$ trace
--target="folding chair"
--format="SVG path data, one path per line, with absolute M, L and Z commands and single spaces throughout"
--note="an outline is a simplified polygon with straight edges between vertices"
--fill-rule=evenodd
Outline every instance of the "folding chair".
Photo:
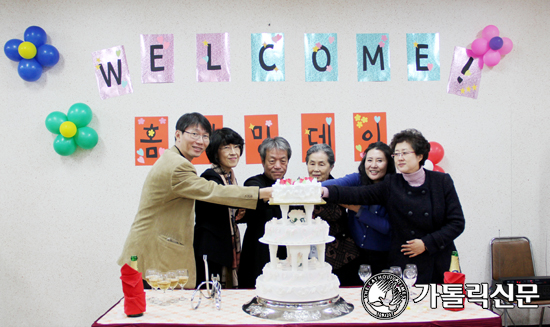
M 503 279 L 511 277 L 532 277 L 536 276 L 530 241 L 527 237 L 503 237 L 501 238 L 493 238 L 491 241 L 492 275 L 493 285 Z M 529 304 L 535 304 L 542 308 L 540 317 L 539 326 L 542 326 L 545 307 L 550 305 L 550 300 L 534 300 Z M 507 318 L 509 315 L 507 309 L 503 309 L 504 322 L 504 326 L 508 326 Z M 509 302 L 505 297 L 497 297 L 505 303 L 517 305 L 517 301 Z

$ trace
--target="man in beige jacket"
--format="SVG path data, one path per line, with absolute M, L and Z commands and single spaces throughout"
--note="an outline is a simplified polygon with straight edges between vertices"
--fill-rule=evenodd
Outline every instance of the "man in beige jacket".
M 195 200 L 251 209 L 255 209 L 258 199 L 267 199 L 270 195 L 270 191 L 256 187 L 223 186 L 199 177 L 191 161 L 202 154 L 209 143 L 211 128 L 209 121 L 200 113 L 184 114 L 177 122 L 175 135 L 175 146 L 165 151 L 152 167 L 144 183 L 138 210 L 118 262 L 119 266 L 129 262 L 131 256 L 138 255 L 138 269 L 144 276 L 147 269 L 155 268 L 161 271 L 188 269 L 190 278 L 185 288 L 195 288 L 196 273 L 193 246 L 194 217 L 195 213 Z

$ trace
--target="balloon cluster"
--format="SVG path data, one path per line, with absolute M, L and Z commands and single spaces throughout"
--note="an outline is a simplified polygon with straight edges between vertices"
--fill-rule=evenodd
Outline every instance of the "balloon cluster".
M 67 115 L 58 111 L 54 111 L 47 116 L 45 123 L 48 130 L 55 134 L 59 134 L 54 141 L 53 147 L 56 152 L 63 156 L 68 156 L 75 152 L 77 145 L 84 149 L 91 149 L 98 143 L 98 133 L 92 128 L 87 126 L 92 118 L 92 112 L 90 107 L 83 103 L 75 103 L 69 108 Z
M 513 43 L 509 38 L 503 37 L 499 37 L 499 31 L 497 27 L 493 25 L 487 25 L 482 32 L 482 38 L 477 39 L 472 42 L 471 49 L 475 58 L 480 58 L 479 63 L 480 70 L 482 69 L 484 64 L 490 67 L 497 65 L 500 61 L 502 56 L 507 54 L 513 49 Z
M 444 172 L 444 171 L 441 167 L 437 165 L 442 159 L 444 155 L 444 150 L 440 143 L 434 142 L 429 142 L 430 144 L 430 151 L 427 159 L 424 165 L 425 169 L 441 172 L 445 173 Z
M 59 52 L 53 45 L 46 44 L 47 36 L 45 31 L 41 28 L 37 26 L 30 26 L 25 30 L 24 37 L 24 41 L 17 39 L 12 39 L 6 42 L 4 49 L 6 56 L 11 60 L 19 62 L 18 73 L 22 79 L 29 82 L 33 82 L 39 79 L 43 71 L 43 66 L 47 67 L 54 66 L 59 60 Z

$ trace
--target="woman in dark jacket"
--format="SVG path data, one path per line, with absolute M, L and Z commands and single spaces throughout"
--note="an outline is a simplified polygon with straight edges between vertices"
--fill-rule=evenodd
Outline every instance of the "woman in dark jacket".
M 391 143 L 392 156 L 397 167 L 402 174 L 388 175 L 383 182 L 368 186 L 351 187 L 327 186 L 324 193 L 329 202 L 357 204 L 380 204 L 385 206 L 388 212 L 392 229 L 392 238 L 389 257 L 390 264 L 401 266 L 403 270 L 407 263 L 417 264 L 418 270 L 417 284 L 443 283 L 443 273 L 449 270 L 452 251 L 456 250 L 454 240 L 464 231 L 465 221 L 461 206 L 452 179 L 448 174 L 424 170 L 422 167 L 429 156 L 430 145 L 418 130 L 410 129 L 395 134 Z
M 193 245 L 194 249 L 197 273 L 197 285 L 205 280 L 205 273 L 203 255 L 207 255 L 208 266 L 210 276 L 219 274 L 223 287 L 238 288 L 237 272 L 240 258 L 241 248 L 240 236 L 236 221 L 244 215 L 244 210 L 200 201 L 196 201 L 195 211 L 196 215 Z M 236 167 L 243 152 L 244 139 L 237 133 L 229 128 L 222 128 L 213 132 L 206 153 L 213 167 L 207 170 L 200 176 L 222 185 L 237 185 L 236 179 L 232 168 Z

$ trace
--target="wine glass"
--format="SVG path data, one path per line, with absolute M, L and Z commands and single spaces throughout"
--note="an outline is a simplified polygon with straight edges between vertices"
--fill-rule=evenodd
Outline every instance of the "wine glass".
M 391 266 L 390 268 L 390 272 L 394 274 L 400 278 L 402 278 L 402 270 L 400 266 Z
M 189 277 L 187 269 L 180 269 L 176 271 L 176 273 L 178 281 L 178 284 L 181 288 L 183 292 L 184 288 L 184 287 L 188 281 Z M 183 295 L 178 299 L 181 301 L 185 301 L 186 299 Z
M 417 266 L 414 264 L 406 264 L 405 269 L 410 268 L 414 269 L 418 271 Z
M 169 289 L 171 290 L 171 293 L 172 295 L 175 288 L 178 284 L 178 278 L 176 272 L 177 271 L 169 271 L 168 270 L 167 275 L 170 281 Z M 178 299 L 171 298 L 170 303 L 174 303 L 178 302 Z
M 158 277 L 160 273 L 158 270 L 151 268 L 153 269 L 147 269 L 145 274 L 145 278 L 147 282 L 150 286 L 154 293 L 157 290 L 158 286 Z M 158 303 L 158 299 L 156 297 L 152 296 L 150 300 L 152 304 L 156 304 Z
M 164 273 L 160 273 L 158 277 L 158 287 L 163 290 L 164 297 L 165 297 L 166 291 L 170 286 L 170 278 L 169 278 L 167 273 L 163 272 Z M 158 305 L 165 306 L 166 306 L 170 304 L 168 301 L 164 300 Z
M 409 293 L 412 295 L 416 295 L 415 294 L 412 290 L 413 285 L 416 283 L 418 272 L 416 265 L 412 264 L 407 264 L 405 269 L 403 273 L 404 280 L 407 285 L 409 289 Z
M 371 266 L 366 264 L 361 264 L 363 265 L 360 265 L 358 273 L 361 280 L 362 280 L 364 284 L 371 276 L 372 275 Z

